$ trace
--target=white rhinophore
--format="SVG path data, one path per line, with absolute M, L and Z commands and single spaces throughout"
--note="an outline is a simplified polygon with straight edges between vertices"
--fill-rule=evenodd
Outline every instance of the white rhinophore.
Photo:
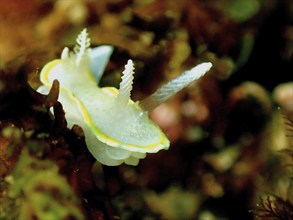
M 117 97 L 117 99 L 120 103 L 122 105 L 127 105 L 130 99 L 130 98 L 132 87 L 134 76 L 134 65 L 132 60 L 128 60 L 127 64 L 125 65 L 125 69 L 122 74 L 122 78 L 121 76 L 122 81 L 120 82 L 119 93 Z
M 164 102 L 179 91 L 186 87 L 187 86 L 192 82 L 198 79 L 204 75 L 207 71 L 209 71 L 212 66 L 213 65 L 209 62 L 205 62 L 207 63 L 203 63 L 196 66 L 190 70 L 186 71 L 174 79 L 165 84 L 161 87 L 155 92 L 140 102 L 140 106 L 147 111 L 151 111 Z

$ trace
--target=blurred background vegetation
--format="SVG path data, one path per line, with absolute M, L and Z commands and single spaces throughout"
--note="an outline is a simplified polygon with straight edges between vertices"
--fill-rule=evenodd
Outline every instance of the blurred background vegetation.
M 288 220 L 293 219 L 292 159 L 293 155 L 293 59 L 293 3 L 289 0 L 91 0 L 10 0 L 0 0 L 0 219 L 175 219 L 222 220 L 277 219 Z M 101 166 L 88 152 L 84 142 L 83 132 L 77 125 L 68 130 L 61 104 L 57 101 L 59 85 L 54 84 L 49 95 L 43 96 L 34 90 L 40 85 L 39 76 L 40 69 L 48 62 L 58 57 L 65 46 L 73 46 L 78 32 L 87 27 L 93 45 L 112 44 L 115 49 L 101 82 L 101 86 L 118 86 L 123 66 L 130 57 L 134 60 L 136 69 L 133 97 L 137 101 L 153 92 L 159 85 L 198 63 L 208 61 L 213 63 L 213 69 L 197 83 L 191 85 L 154 111 L 150 117 L 160 125 L 171 141 L 171 149 L 148 156 L 135 167 L 123 165 L 116 167 Z

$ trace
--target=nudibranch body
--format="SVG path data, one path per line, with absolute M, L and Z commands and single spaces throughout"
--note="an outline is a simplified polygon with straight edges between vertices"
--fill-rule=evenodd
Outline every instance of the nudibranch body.
M 124 163 L 131 165 L 137 165 L 140 159 L 144 158 L 147 153 L 154 153 L 160 150 L 169 148 L 169 140 L 159 127 L 159 126 L 149 119 L 148 112 L 152 110 L 178 91 L 185 87 L 193 81 L 199 78 L 211 68 L 211 63 L 203 63 L 184 73 L 177 78 L 164 85 L 153 94 L 140 102 L 135 102 L 131 100 L 130 96 L 132 88 L 134 69 L 133 60 L 129 60 L 125 67 L 119 89 L 112 87 L 98 87 L 98 83 L 100 79 L 113 50 L 112 46 L 101 46 L 90 50 L 90 41 L 85 28 L 78 37 L 76 45 L 72 53 L 67 47 L 62 52 L 61 59 L 54 60 L 44 66 L 40 74 L 40 78 L 43 85 L 37 90 L 44 94 L 48 92 L 54 80 L 57 79 L 60 84 L 60 91 L 58 100 L 62 103 L 69 129 L 76 123 L 83 128 L 85 139 L 88 148 L 92 155 L 100 162 L 105 165 L 114 166 Z

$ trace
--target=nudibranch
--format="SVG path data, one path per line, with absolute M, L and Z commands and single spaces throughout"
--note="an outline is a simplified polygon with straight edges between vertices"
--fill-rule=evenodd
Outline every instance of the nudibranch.
M 75 124 L 80 126 L 84 132 L 86 144 L 90 153 L 94 156 L 96 160 L 105 165 L 112 166 L 116 166 L 125 163 L 129 165 L 137 165 L 140 159 L 145 158 L 146 153 L 155 153 L 162 149 L 168 149 L 170 144 L 167 137 L 156 123 L 149 119 L 148 113 L 193 81 L 198 79 L 203 75 L 211 68 L 212 64 L 208 62 L 200 64 L 164 85 L 151 95 L 140 102 L 135 102 L 130 99 L 134 75 L 134 65 L 132 60 L 129 59 L 122 74 L 122 79 L 119 89 L 112 87 L 106 87 L 100 88 L 98 84 L 101 77 L 113 51 L 113 46 L 101 46 L 91 49 L 90 42 L 86 28 L 77 37 L 75 49 L 71 52 L 66 46 L 61 55 L 61 59 L 54 60 L 45 65 L 40 74 L 40 79 L 43 85 L 37 89 L 43 94 L 47 94 L 56 78 L 60 84 L 60 90 L 58 99 L 61 103 L 64 109 L 69 129 Z

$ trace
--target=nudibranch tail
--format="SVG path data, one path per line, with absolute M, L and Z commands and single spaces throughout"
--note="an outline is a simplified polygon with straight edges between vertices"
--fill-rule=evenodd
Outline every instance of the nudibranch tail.
M 78 36 L 76 40 L 76 44 L 74 50 L 76 56 L 75 61 L 76 65 L 79 65 L 87 54 L 88 51 L 90 46 L 90 37 L 89 39 L 88 35 L 86 27 Z
M 176 78 L 167 83 L 161 87 L 155 92 L 140 102 L 140 106 L 145 110 L 147 111 L 151 111 L 164 102 L 176 93 L 181 90 L 185 87 L 189 85 L 192 81 L 196 80 L 203 76 L 207 71 L 209 71 L 212 66 L 213 65 L 209 62 L 205 62 L 207 63 L 203 63 L 196 66 L 190 70 L 186 71 Z
M 134 65 L 132 60 L 128 60 L 127 64 L 125 65 L 125 69 L 122 74 L 123 74 L 121 78 L 122 78 L 122 80 L 120 84 L 119 93 L 117 97 L 117 101 L 118 100 L 120 104 L 127 105 L 130 99 L 130 98 L 132 87 L 134 76 L 133 77 L 134 71 Z

